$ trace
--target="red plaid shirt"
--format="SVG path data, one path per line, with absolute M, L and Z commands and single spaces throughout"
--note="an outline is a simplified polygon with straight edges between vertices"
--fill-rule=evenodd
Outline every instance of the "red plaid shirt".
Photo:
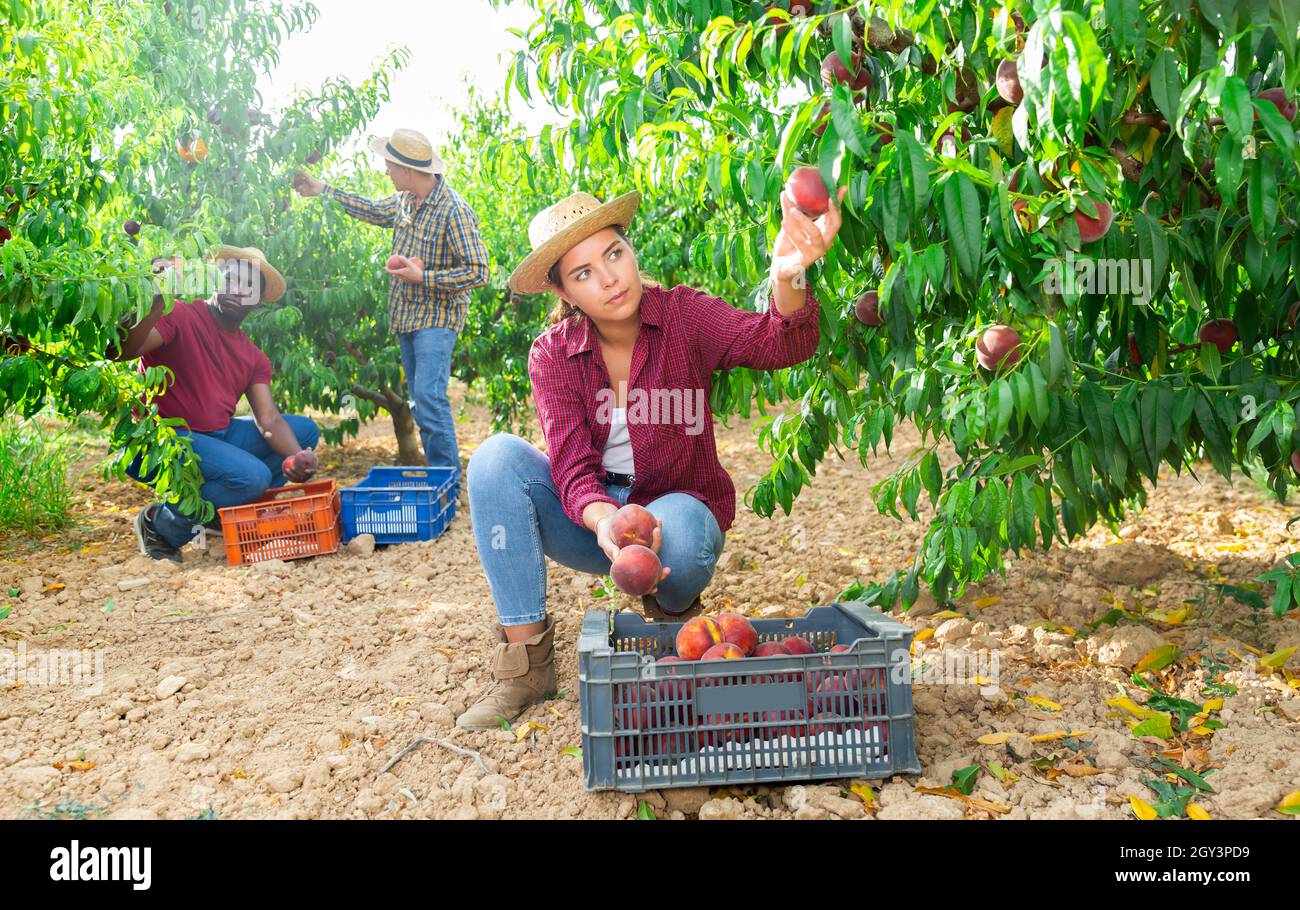
M 736 488 L 718 460 L 709 399 L 713 371 L 737 367 L 770 370 L 798 364 L 813 355 L 819 340 L 818 305 L 809 288 L 806 305 L 792 316 L 783 317 L 773 303 L 762 313 L 739 310 L 696 289 L 680 286 L 670 289 L 645 286 L 640 305 L 641 326 L 631 359 L 626 406 L 636 477 L 628 502 L 644 505 L 671 492 L 684 492 L 706 503 L 724 532 L 734 523 Z M 551 326 L 534 341 L 529 355 L 529 374 L 551 465 L 552 476 L 567 516 L 580 525 L 585 506 L 596 501 L 618 504 L 604 490 L 603 450 L 609 434 L 608 409 L 616 403 L 593 324 L 581 315 Z

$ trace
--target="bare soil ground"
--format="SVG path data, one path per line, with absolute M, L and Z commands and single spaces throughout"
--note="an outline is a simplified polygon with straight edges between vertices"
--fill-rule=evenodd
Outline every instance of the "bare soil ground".
M 643 799 L 658 817 L 742 818 L 1129 818 L 1131 797 L 1158 802 L 1142 779 L 1166 779 L 1158 755 L 1206 775 L 1214 790 L 1193 799 L 1213 817 L 1285 819 L 1272 808 L 1300 785 L 1300 682 L 1258 665 L 1259 657 L 1300 643 L 1300 615 L 1266 619 L 1204 587 L 1210 581 L 1247 582 L 1299 546 L 1284 524 L 1291 515 L 1246 479 L 1233 486 L 1205 470 L 1200 482 L 1187 476 L 1163 478 L 1146 511 L 1114 534 L 1100 527 L 1074 545 L 1010 559 L 1006 578 L 970 591 L 947 612 L 924 598 L 904 619 L 919 632 L 913 670 L 943 663 L 945 651 L 985 652 L 998 658 L 998 678 L 985 685 L 915 685 L 916 731 L 924 775 L 876 782 L 870 807 L 842 781 L 773 788 L 664 790 L 641 796 L 583 791 L 580 759 L 562 751 L 580 744 L 575 645 L 583 611 L 608 605 L 597 580 L 554 566 L 549 579 L 562 698 L 531 709 L 509 730 L 467 734 L 452 721 L 486 684 L 494 615 L 475 551 L 466 501 L 449 531 L 436 541 L 231 569 L 220 552 L 187 553 L 183 566 L 140 558 L 128 522 L 147 500 L 145 488 L 84 476 L 77 531 L 0 549 L 0 589 L 14 589 L 12 614 L 0 623 L 0 644 L 11 650 L 103 649 L 104 690 L 16 683 L 0 691 L 0 816 L 273 818 L 631 818 Z M 828 462 L 789 515 L 762 520 L 742 506 L 705 605 L 758 617 L 793 616 L 833 598 L 857 578 L 877 579 L 909 564 L 925 525 L 879 516 L 869 498 L 872 485 L 892 468 L 884 454 L 865 470 L 852 462 Z M 1177 646 L 1180 658 L 1150 678 L 1163 693 L 1211 706 L 1205 717 L 1223 725 L 1166 739 L 1134 737 L 1132 713 L 1107 701 L 1149 696 L 1128 680 L 1135 663 L 1166 642 Z M 321 450 L 326 473 L 347 484 L 396 457 L 396 442 L 381 421 L 344 447 Z M 742 492 L 769 463 L 744 420 L 717 429 L 721 457 Z M 949 785 L 954 769 L 983 764 L 971 800 L 917 791 Z M 458 426 L 464 456 L 490 432 L 484 409 L 470 404 Z M 486 770 L 471 756 L 427 743 L 381 774 L 390 759 L 419 736 L 440 739 L 481 754 Z M 1088 625 L 1119 606 L 1127 612 L 1115 625 Z M 1216 710 L 1214 682 L 1237 687 Z M 903 458 L 917 439 L 903 432 L 893 450 Z M 517 734 L 529 720 L 539 726 L 521 741 Z

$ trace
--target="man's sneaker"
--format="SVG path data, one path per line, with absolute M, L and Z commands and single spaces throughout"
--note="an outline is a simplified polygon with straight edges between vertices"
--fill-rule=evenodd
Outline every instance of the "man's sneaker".
M 142 554 L 153 559 L 167 559 L 180 564 L 182 559 L 179 549 L 170 545 L 158 532 L 154 527 L 151 518 L 152 510 L 156 508 L 158 504 L 152 504 L 139 511 L 133 521 L 133 528 Z

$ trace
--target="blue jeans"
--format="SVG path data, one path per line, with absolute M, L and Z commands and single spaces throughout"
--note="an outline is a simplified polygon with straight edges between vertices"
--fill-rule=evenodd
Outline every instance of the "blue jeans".
M 269 488 L 283 486 L 287 482 L 282 470 L 283 456 L 273 452 L 251 417 L 233 418 L 225 429 L 206 433 L 177 430 L 178 435 L 189 437 L 204 480 L 200 489 L 202 497 L 218 509 L 252 502 Z M 163 504 L 153 513 L 152 524 L 171 546 L 180 548 L 194 536 L 195 517 L 183 514 L 175 504 Z M 319 440 L 319 429 L 312 419 L 295 415 L 283 415 L 303 448 L 314 448 Z M 141 458 L 127 468 L 129 476 L 147 484 L 151 478 L 140 476 Z
M 451 406 L 447 394 L 452 354 L 458 334 L 450 328 L 427 328 L 411 332 L 397 333 L 414 419 L 420 430 L 427 464 L 431 466 L 449 466 L 455 468 L 459 476 L 460 463 Z
M 563 510 L 546 455 L 520 437 L 504 433 L 491 436 L 472 453 L 467 470 L 468 495 L 476 544 L 502 626 L 537 623 L 546 619 L 546 557 L 583 573 L 608 575 L 612 563 L 596 543 L 596 534 L 573 522 Z M 669 493 L 650 502 L 646 508 L 663 522 L 663 540 L 659 554 L 662 564 L 672 570 L 654 596 L 665 612 L 684 613 L 709 583 L 724 545 L 724 535 L 706 504 L 685 493 Z M 627 502 L 630 488 L 610 486 L 605 491 L 620 504 Z

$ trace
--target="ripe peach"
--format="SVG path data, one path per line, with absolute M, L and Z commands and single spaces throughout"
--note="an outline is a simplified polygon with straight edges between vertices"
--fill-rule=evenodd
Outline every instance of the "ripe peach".
M 133 220 L 126 220 L 123 225 L 123 229 L 126 234 L 133 237 L 139 235 L 141 228 L 140 222 Z
M 1139 349 L 1135 332 L 1128 335 L 1128 347 L 1132 363 L 1136 366 L 1141 366 L 1144 362 Z
M 749 656 L 758 657 L 765 657 L 781 655 L 788 655 L 791 653 L 782 642 L 769 641 L 761 643 L 755 647 Z
M 724 613 L 715 618 L 723 634 L 724 641 L 736 645 L 746 656 L 750 655 L 758 644 L 758 637 L 755 629 L 748 619 L 738 614 L 732 613 Z
M 610 527 L 610 534 L 615 544 L 620 547 L 636 544 L 646 547 L 651 546 L 656 525 L 656 518 L 644 507 L 634 504 L 627 504 L 620 508 L 613 516 Z
M 815 715 L 814 722 L 808 725 L 808 734 L 816 736 L 824 732 L 837 733 L 844 729 L 844 722 L 842 718 L 831 712 L 822 712 Z
M 1234 322 L 1229 319 L 1216 319 L 1202 325 L 1198 333 L 1200 342 L 1214 344 L 1222 354 L 1227 354 L 1239 338 Z
M 1019 104 L 1023 99 L 1024 93 L 1018 75 L 1016 60 L 1006 59 L 999 63 L 996 73 L 996 82 L 999 95 L 1010 104 Z
M 857 60 L 855 59 L 852 66 L 846 66 L 837 51 L 833 51 L 822 60 L 820 70 L 823 83 L 826 87 L 830 88 L 837 84 L 850 85 L 857 77 Z
M 815 650 L 807 640 L 797 636 L 789 636 L 781 642 L 791 654 L 798 655 L 810 654 L 815 653 Z
M 999 366 L 1008 367 L 1013 366 L 1020 358 L 1021 335 L 1010 327 L 1003 325 L 994 325 L 986 329 L 976 345 L 977 360 L 984 369 L 994 372 Z
M 737 645 L 731 642 L 725 641 L 714 645 L 704 652 L 701 658 L 703 660 L 738 659 L 742 659 L 746 656 L 743 650 Z
M 626 593 L 638 596 L 649 593 L 659 583 L 661 572 L 661 564 L 656 553 L 647 547 L 635 544 L 621 548 L 611 567 L 611 576 L 616 585 Z
M 1112 207 L 1105 200 L 1094 200 L 1099 214 L 1096 218 L 1086 215 L 1082 210 L 1076 209 L 1074 215 L 1082 243 L 1087 244 L 1100 239 L 1106 235 L 1112 224 L 1114 215 Z
M 823 135 L 829 122 L 831 106 L 828 101 L 823 106 L 818 113 L 815 118 L 816 125 L 813 130 L 814 135 L 819 136 Z
M 836 644 L 829 649 L 827 653 L 844 653 L 850 651 L 850 646 L 845 644 Z
M 1284 88 L 1276 87 L 1261 91 L 1257 97 L 1273 104 L 1286 121 L 1293 122 L 1300 111 L 1300 105 L 1294 100 L 1288 98 Z M 1254 119 L 1258 119 L 1257 112 Z
M 811 218 L 816 218 L 829 212 L 830 197 L 820 173 L 816 167 L 799 167 L 788 178 L 786 186 L 795 205 L 806 215 Z
M 1290 462 L 1294 470 L 1300 475 L 1300 451 L 1294 451 L 1290 458 Z
M 855 305 L 855 314 L 858 321 L 868 326 L 879 326 L 884 323 L 879 310 L 879 294 L 875 291 L 867 291 L 859 297 Z
M 396 270 L 404 268 L 406 264 L 406 260 L 401 256 L 394 254 L 387 261 L 387 269 Z
M 955 90 L 956 101 L 949 103 L 949 111 L 958 110 L 968 113 L 974 110 L 978 104 L 980 96 L 975 74 L 968 66 L 958 72 Z
M 0 225 L 0 246 L 12 239 L 12 234 L 10 229 L 6 226 Z
M 685 702 L 684 709 L 688 714 L 693 711 L 693 703 L 689 700 L 693 697 L 694 683 L 685 669 L 662 666 L 666 664 L 683 662 L 682 658 L 672 655 L 661 658 L 656 665 L 655 672 L 660 679 L 656 691 L 661 700 L 672 702 Z M 681 707 L 668 707 L 671 713 L 681 711 Z M 674 722 L 680 719 L 675 717 Z
M 780 723 L 789 725 L 781 725 L 765 726 L 761 728 L 761 737 L 766 740 L 776 739 L 784 735 L 795 737 L 804 736 L 807 732 L 806 724 L 800 723 L 794 723 L 803 721 L 803 712 L 795 710 L 769 711 L 762 714 L 759 719 L 765 723 L 774 724 Z
M 694 617 L 686 622 L 678 632 L 675 641 L 675 648 L 677 656 L 686 661 L 699 660 L 706 651 L 714 645 L 724 641 L 723 633 L 717 623 L 710 617 Z

